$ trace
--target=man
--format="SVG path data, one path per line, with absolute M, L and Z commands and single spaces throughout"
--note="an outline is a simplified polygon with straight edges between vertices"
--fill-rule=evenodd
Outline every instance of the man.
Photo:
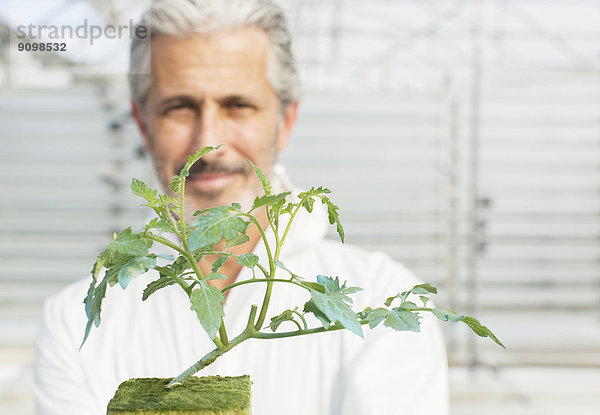
M 262 189 L 246 159 L 263 169 L 279 192 L 289 188 L 285 175 L 274 166 L 278 152 L 286 146 L 298 112 L 299 84 L 282 10 L 267 0 L 155 0 L 151 10 L 144 15 L 141 24 L 151 23 L 152 41 L 135 40 L 132 49 L 131 87 L 133 98 L 132 111 L 164 189 L 184 164 L 188 155 L 207 145 L 226 144 L 206 156 L 187 181 L 189 211 L 238 202 L 248 206 Z M 396 332 L 381 327 L 368 333 L 364 341 L 349 332 L 337 332 L 264 342 L 256 339 L 238 346 L 197 375 L 250 375 L 253 382 L 253 412 L 260 415 L 281 414 L 444 414 L 448 413 L 446 357 L 438 327 L 430 318 L 423 318 L 421 333 Z M 83 348 L 79 349 L 86 318 L 81 302 L 90 280 L 81 280 L 47 301 L 34 370 L 34 378 L 39 414 L 105 414 L 106 406 L 120 382 L 133 377 L 171 377 L 177 375 L 214 347 L 190 310 L 187 297 L 175 287 L 164 288 L 142 303 L 141 291 L 156 275 L 139 276 L 126 290 L 110 289 L 103 307 L 102 324 L 92 332 Z M 357 248 L 325 240 L 326 218 L 318 213 L 298 217 L 281 257 L 286 266 L 304 277 L 314 279 L 317 274 L 336 276 L 366 290 L 355 295 L 355 309 L 380 305 L 386 298 L 419 282 L 411 273 L 382 254 L 369 254 Z M 261 303 L 264 287 L 252 284 L 231 289 L 224 306 L 225 322 L 231 333 L 239 333 L 244 327 L 251 304 Z M 269 313 L 274 316 L 292 304 L 300 306 L 307 300 L 304 291 L 275 285 Z M 247 271 L 231 260 L 220 270 L 230 279 L 210 281 L 219 287 L 250 277 Z M 256 233 L 249 233 L 250 240 L 239 249 L 265 258 L 265 249 Z M 210 269 L 210 261 L 198 263 L 203 271 Z M 267 229 L 264 211 L 258 220 Z

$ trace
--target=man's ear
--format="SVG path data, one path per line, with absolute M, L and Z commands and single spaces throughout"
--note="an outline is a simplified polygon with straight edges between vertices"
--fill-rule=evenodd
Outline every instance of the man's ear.
M 151 150 L 151 145 L 148 132 L 147 127 L 144 121 L 142 113 L 142 109 L 136 101 L 132 99 L 131 102 L 131 113 L 142 136 L 144 143 L 144 147 L 149 154 Z
M 298 114 L 298 102 L 292 102 L 286 106 L 283 116 L 282 123 L 281 125 L 277 142 L 277 147 L 278 151 L 283 150 L 288 144 L 292 129 L 295 124 Z

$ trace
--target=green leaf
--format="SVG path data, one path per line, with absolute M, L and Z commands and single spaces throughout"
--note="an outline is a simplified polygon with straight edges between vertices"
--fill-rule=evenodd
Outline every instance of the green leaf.
M 211 269 L 212 272 L 217 272 L 221 267 L 226 262 L 229 257 L 230 256 L 225 255 L 218 258 L 218 259 L 213 262 Z
M 392 297 L 386 299 L 385 305 L 389 307 L 395 299 L 400 299 L 403 304 L 407 299 L 410 294 L 421 295 L 425 295 L 430 293 L 437 294 L 437 288 L 434 284 L 425 283 L 421 284 L 415 286 L 409 290 L 403 292 Z M 423 297 L 420 297 L 422 301 L 423 301 Z
M 156 266 L 155 269 L 161 273 L 171 277 L 175 277 L 180 275 L 187 270 L 191 268 L 191 266 L 187 259 L 183 256 L 178 256 L 172 263 L 165 266 Z
M 245 234 L 239 234 L 239 235 L 227 242 L 225 249 L 235 246 L 240 245 L 249 241 L 249 237 Z
M 133 178 L 130 187 L 134 194 L 145 199 L 150 207 L 156 206 L 157 202 L 157 197 L 158 191 L 149 187 L 143 181 Z
M 160 289 L 164 288 L 171 285 L 175 284 L 175 280 L 161 273 L 160 278 L 148 284 L 148 286 L 143 290 L 142 300 L 144 301 L 152 294 Z
M 156 266 L 156 258 L 147 256 L 145 257 L 135 257 L 131 259 L 128 263 L 120 267 L 118 274 L 118 281 L 122 288 L 125 289 L 133 278 L 146 272 Z
M 222 323 L 224 313 L 222 305 L 224 301 L 224 296 L 218 288 L 201 283 L 198 288 L 193 290 L 190 297 L 191 305 L 191 310 L 195 311 L 200 322 L 211 340 L 215 338 Z
M 334 279 L 328 276 L 318 275 L 317 278 L 318 283 L 324 287 L 327 294 L 335 295 L 345 301 L 349 303 L 353 302 L 347 295 L 353 294 L 363 289 L 359 287 L 346 287 L 346 281 L 341 287 L 339 284 L 339 278 L 337 277 Z
M 145 231 L 148 231 L 152 229 L 156 229 L 160 231 L 161 232 L 173 232 L 174 230 L 173 228 L 169 222 L 162 219 L 157 218 L 153 218 L 145 227 Z
M 213 150 L 218 149 L 220 145 L 216 147 L 207 146 L 197 151 L 193 154 L 188 157 L 188 160 L 182 169 L 179 175 L 174 176 L 169 186 L 176 194 L 181 195 L 186 178 L 189 176 L 189 171 L 192 165 L 198 161 L 202 157 L 209 152 Z
M 249 160 L 247 161 L 250 163 L 258 177 L 262 185 L 265 195 L 270 195 L 271 193 L 271 187 L 270 183 L 266 178 L 264 174 L 261 169 L 256 166 Z
M 266 195 L 255 198 L 254 203 L 252 207 L 252 211 L 256 209 L 263 206 L 271 206 L 275 205 L 279 203 L 284 203 L 286 198 L 291 192 L 286 192 L 280 193 L 276 195 Z
M 280 210 L 280 214 L 282 214 L 286 213 L 291 214 L 293 210 L 296 205 L 291 202 L 289 202 L 285 207 Z
M 328 212 L 328 216 L 330 224 L 336 224 L 336 229 L 342 242 L 344 242 L 345 237 L 343 228 L 340 221 L 338 212 L 339 208 L 331 202 L 327 196 L 320 196 L 322 201 L 327 207 Z
M 492 339 L 495 343 L 504 348 L 506 348 L 498 338 L 493 334 L 491 330 L 485 326 L 484 326 L 476 319 L 472 317 L 468 316 L 464 316 L 461 321 L 471 328 L 471 330 L 481 337 L 488 337 Z
M 228 207 L 221 207 L 217 208 L 212 208 L 209 213 L 202 214 L 196 218 L 192 225 L 196 228 L 190 232 L 189 239 L 189 247 L 192 252 L 208 245 L 216 244 L 223 239 L 227 242 L 231 241 L 241 233 L 244 233 L 247 228 L 247 224 L 243 219 L 228 211 Z
M 419 295 L 423 295 L 431 293 L 433 294 L 437 294 L 437 287 L 433 284 L 427 283 L 423 283 L 425 284 L 420 284 L 413 287 L 410 291 L 411 293 Z
M 401 308 L 407 310 L 411 310 L 419 308 L 416 303 L 415 303 L 411 301 L 406 301 L 402 303 L 398 308 Z
M 318 282 L 325 288 L 325 294 L 314 290 L 310 290 L 312 303 L 332 322 L 338 322 L 351 331 L 363 338 L 362 328 L 355 313 L 347 303 L 351 303 L 353 301 L 347 296 L 361 289 L 357 287 L 346 287 L 345 283 L 340 287 L 338 276 L 334 279 L 330 277 L 320 275 L 316 277 Z
M 317 291 L 321 293 L 325 293 L 325 287 L 319 283 L 306 281 L 300 280 L 298 278 L 297 282 L 303 286 L 305 288 L 309 290 L 313 290 Z
M 84 299 L 85 309 L 88 320 L 85 329 L 83 340 L 81 345 L 82 347 L 88 337 L 93 323 L 97 328 L 100 324 L 101 320 L 100 316 L 101 312 L 101 305 L 106 293 L 107 283 L 107 279 L 105 278 L 96 286 L 97 279 L 93 279 L 88 290 L 86 298 Z
M 313 301 L 314 300 L 309 300 L 309 301 L 305 303 L 303 311 L 306 313 L 313 313 L 318 320 L 322 323 L 325 329 L 329 329 L 329 328 L 331 324 L 331 320 L 317 307 Z
M 225 279 L 229 278 L 225 275 L 217 272 L 212 272 L 205 276 L 205 280 L 221 279 Z
M 237 259 L 237 263 L 243 266 L 250 268 L 252 268 L 258 264 L 259 258 L 257 255 L 250 253 L 246 254 L 244 254 L 239 256 Z
M 424 296 L 419 296 L 420 299 L 423 303 L 423 307 L 426 307 L 427 303 L 430 299 L 428 297 Z
M 308 197 L 302 201 L 302 206 L 310 213 L 312 213 L 313 209 L 314 202 L 314 198 L 310 197 Z
M 384 326 L 392 328 L 398 331 L 410 331 L 419 332 L 420 330 L 419 316 L 415 313 L 407 310 L 401 309 L 394 309 L 389 311 L 385 319 Z
M 149 245 L 149 241 L 143 240 L 141 239 L 141 235 L 136 233 L 132 233 L 131 228 L 128 227 L 116 236 L 115 240 L 110 243 L 108 249 L 114 249 L 116 253 L 135 256 L 143 256 L 148 253 Z M 105 264 L 106 267 L 112 267 L 108 264 Z
M 446 321 L 457 322 L 462 320 L 465 316 L 463 315 L 459 315 L 451 311 L 447 311 L 438 309 L 432 309 L 431 311 L 439 320 Z
M 288 321 L 294 321 L 294 315 L 292 310 L 286 310 L 279 315 L 271 318 L 271 322 L 269 326 L 274 333 L 277 329 L 283 322 Z
M 331 193 L 330 189 L 321 186 L 317 188 L 313 187 L 309 190 L 298 194 L 298 198 L 301 200 L 305 198 L 313 196 L 317 196 Z
M 278 259 L 274 259 L 276 266 L 284 270 L 289 273 L 292 277 L 297 278 L 299 278 L 299 276 L 290 270 Z M 323 290 L 322 292 L 324 292 Z
M 388 310 L 384 308 L 377 308 L 372 310 L 367 313 L 367 320 L 370 328 L 372 329 L 376 327 L 378 325 L 386 318 L 388 314 Z

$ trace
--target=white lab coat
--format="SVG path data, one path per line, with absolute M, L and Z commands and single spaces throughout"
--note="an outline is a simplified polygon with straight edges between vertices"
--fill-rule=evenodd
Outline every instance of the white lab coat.
M 408 414 L 413 415 L 446 415 L 448 410 L 447 360 L 440 330 L 434 318 L 424 316 L 420 333 L 395 331 L 381 325 L 373 330 L 364 325 L 365 340 L 348 331 L 342 331 L 274 340 L 250 340 L 233 349 L 196 375 L 232 376 L 249 374 L 253 383 L 252 390 L 253 413 L 257 415 L 323 415 L 327 414 L 370 415 Z M 132 377 L 174 377 L 214 348 L 190 307 L 188 298 L 178 286 L 170 286 L 155 293 L 143 302 L 140 295 L 147 284 L 157 278 L 156 272 L 151 271 L 134 280 L 125 291 L 118 286 L 108 289 L 102 309 L 102 321 L 99 328 L 93 328 L 84 346 L 79 350 L 86 322 L 83 302 L 91 277 L 76 282 L 46 301 L 42 326 L 38 336 L 33 378 L 39 415 L 105 415 L 107 404 L 121 382 Z M 298 214 L 280 258 L 287 268 L 313 282 L 319 274 L 339 277 L 349 285 L 363 287 L 364 291 L 353 294 L 355 311 L 382 305 L 385 299 L 420 282 L 411 272 L 382 253 L 369 253 L 359 248 L 324 239 L 328 224 L 324 213 Z M 251 304 L 261 305 L 266 284 L 249 284 L 231 289 L 224 309 L 230 339 L 244 330 Z M 268 316 L 274 316 L 286 309 L 298 306 L 300 310 L 310 296 L 304 289 L 288 284 L 275 284 Z M 259 242 L 254 252 L 266 263 L 265 247 Z M 243 268 L 237 280 L 251 278 L 250 269 Z M 294 330 L 293 323 L 284 323 L 279 330 Z M 314 327 L 320 324 L 315 320 L 311 320 Z M 268 229 L 268 238 L 274 237 Z

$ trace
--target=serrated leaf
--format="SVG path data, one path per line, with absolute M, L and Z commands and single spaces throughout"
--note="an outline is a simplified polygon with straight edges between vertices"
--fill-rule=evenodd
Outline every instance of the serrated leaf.
M 290 270 L 278 259 L 274 259 L 276 266 L 284 270 L 289 273 L 292 277 L 299 278 L 299 276 Z
M 415 313 L 407 310 L 401 309 L 394 309 L 389 311 L 385 319 L 384 326 L 392 328 L 398 331 L 410 331 L 419 332 L 420 330 L 419 316 Z
M 178 175 L 174 176 L 170 182 L 169 186 L 176 194 L 181 195 L 186 178 L 189 176 L 189 171 L 192 165 L 197 162 L 200 158 L 209 152 L 213 150 L 218 149 L 220 145 L 216 147 L 207 146 L 197 151 L 193 154 L 188 157 L 188 160 Z
M 361 326 L 356 315 L 349 305 L 345 303 L 343 299 L 339 296 L 335 294 L 323 294 L 316 291 L 311 291 L 311 300 L 318 309 L 332 322 L 338 322 L 347 329 L 360 336 L 360 337 L 364 337 Z
M 294 317 L 292 310 L 286 310 L 279 315 L 271 318 L 271 322 L 269 326 L 274 333 L 277 329 L 283 322 L 288 321 L 294 321 L 293 317 Z
M 325 287 L 319 283 L 306 281 L 300 280 L 298 280 L 298 283 L 302 285 L 304 287 L 309 290 L 313 290 L 317 291 L 321 293 L 325 293 Z
M 250 268 L 252 268 L 257 265 L 259 261 L 259 257 L 257 255 L 250 253 L 246 254 L 244 254 L 239 256 L 237 259 L 237 263 L 243 266 Z
M 109 244 L 109 248 L 113 248 L 117 253 L 122 254 L 136 256 L 143 256 L 148 253 L 149 245 L 148 241 L 142 239 L 140 234 L 132 233 L 131 228 L 128 227 L 116 236 L 115 240 Z M 104 264 L 108 267 L 112 267 L 110 264 Z
M 302 192 L 298 194 L 298 198 L 301 200 L 307 197 L 322 195 L 331 193 L 330 189 L 321 186 L 317 188 L 313 187 L 310 189 L 306 191 Z
M 345 236 L 343 228 L 339 219 L 338 207 L 332 203 L 330 199 L 326 196 L 320 196 L 322 201 L 327 207 L 328 217 L 330 224 L 336 224 L 336 229 L 342 243 L 344 242 Z
M 395 299 L 400 299 L 402 303 L 408 300 L 406 300 L 410 294 L 421 295 L 432 293 L 433 294 L 437 294 L 437 288 L 435 285 L 427 283 L 416 285 L 409 290 L 403 292 L 396 295 L 392 297 L 386 298 L 385 305 L 389 307 Z
M 433 284 L 427 283 L 423 283 L 425 284 L 420 284 L 413 287 L 410 291 L 411 293 L 419 295 L 427 294 L 431 293 L 433 294 L 437 294 L 437 287 Z
M 322 323 L 324 328 L 327 329 L 329 328 L 331 324 L 331 320 L 316 306 L 312 299 L 305 303 L 303 311 L 306 313 L 313 313 L 318 320 Z
M 174 230 L 169 222 L 158 218 L 153 218 L 145 227 L 145 231 L 151 230 L 152 229 L 156 229 L 160 231 L 161 232 L 173 232 Z
M 282 214 L 286 213 L 291 214 L 293 210 L 293 209 L 296 205 L 290 202 L 285 206 L 285 207 L 280 210 L 280 214 Z
M 372 310 L 367 313 L 367 320 L 370 328 L 372 329 L 376 327 L 378 325 L 387 317 L 388 311 L 387 309 L 383 308 L 377 308 Z
M 265 206 L 273 206 L 280 203 L 283 204 L 286 198 L 291 192 L 286 192 L 280 193 L 276 195 L 266 195 L 255 198 L 252 208 L 254 210 L 260 207 Z
M 271 193 L 271 187 L 270 183 L 265 176 L 261 169 L 256 166 L 249 160 L 247 161 L 250 163 L 258 177 L 262 185 L 265 195 L 270 195 Z
M 468 316 L 464 316 L 461 321 L 471 328 L 472 331 L 481 337 L 488 337 L 492 339 L 495 343 L 504 348 L 506 348 L 494 334 L 487 327 L 483 325 L 476 319 L 472 317 Z
M 212 272 L 217 272 L 221 267 L 226 262 L 229 257 L 230 256 L 225 255 L 218 258 L 218 259 L 213 262 L 211 269 Z
M 146 272 L 156 266 L 156 258 L 147 256 L 145 257 L 137 257 L 133 258 L 126 264 L 120 267 L 118 274 L 118 281 L 122 288 L 125 289 L 133 278 Z
M 249 237 L 245 234 L 241 234 L 239 235 L 228 242 L 227 242 L 225 250 L 226 249 L 235 246 L 240 245 L 249 241 Z
M 349 303 L 354 302 L 347 296 L 362 290 L 362 288 L 358 287 L 346 287 L 346 282 L 340 286 L 339 276 L 334 279 L 330 277 L 322 275 L 318 275 L 317 278 L 318 283 L 322 285 L 325 289 L 325 293 L 337 296 L 341 299 Z
M 86 298 L 84 299 L 85 309 L 88 320 L 85 329 L 83 340 L 81 345 L 82 347 L 91 332 L 92 325 L 99 326 L 101 321 L 101 310 L 102 302 L 106 293 L 107 281 L 105 277 L 96 287 L 96 279 L 93 279 L 88 290 Z
M 205 276 L 205 280 L 223 279 L 227 279 L 228 278 L 226 275 L 216 272 L 212 272 Z
M 411 301 L 405 301 L 397 308 L 401 308 L 407 310 L 411 310 L 419 308 L 416 303 L 415 303 Z
M 215 338 L 222 323 L 224 313 L 222 305 L 224 301 L 224 297 L 221 291 L 217 288 L 213 286 L 209 286 L 203 283 L 198 286 L 200 287 L 193 290 L 190 297 L 191 305 L 190 309 L 195 311 L 200 322 L 211 340 Z
M 306 197 L 302 202 L 302 206 L 310 213 L 312 213 L 314 204 L 314 198 L 310 197 Z
M 151 188 L 142 181 L 138 179 L 133 178 L 130 187 L 131 191 L 136 195 L 143 198 L 148 202 L 149 206 L 155 206 L 157 202 L 157 197 L 158 191 Z
M 463 315 L 459 315 L 453 312 L 437 309 L 432 309 L 431 311 L 439 320 L 446 321 L 457 322 L 462 320 L 465 316 Z
M 175 284 L 175 281 L 163 274 L 161 274 L 160 278 L 148 284 L 148 286 L 143 290 L 142 300 L 145 301 L 150 295 L 159 290 L 168 286 Z
M 229 212 L 227 208 L 212 208 L 210 212 L 198 216 L 192 225 L 196 228 L 189 233 L 189 247 L 192 252 L 208 245 L 214 245 L 224 239 L 227 243 L 232 240 L 247 229 L 247 223 L 242 219 L 234 214 Z

